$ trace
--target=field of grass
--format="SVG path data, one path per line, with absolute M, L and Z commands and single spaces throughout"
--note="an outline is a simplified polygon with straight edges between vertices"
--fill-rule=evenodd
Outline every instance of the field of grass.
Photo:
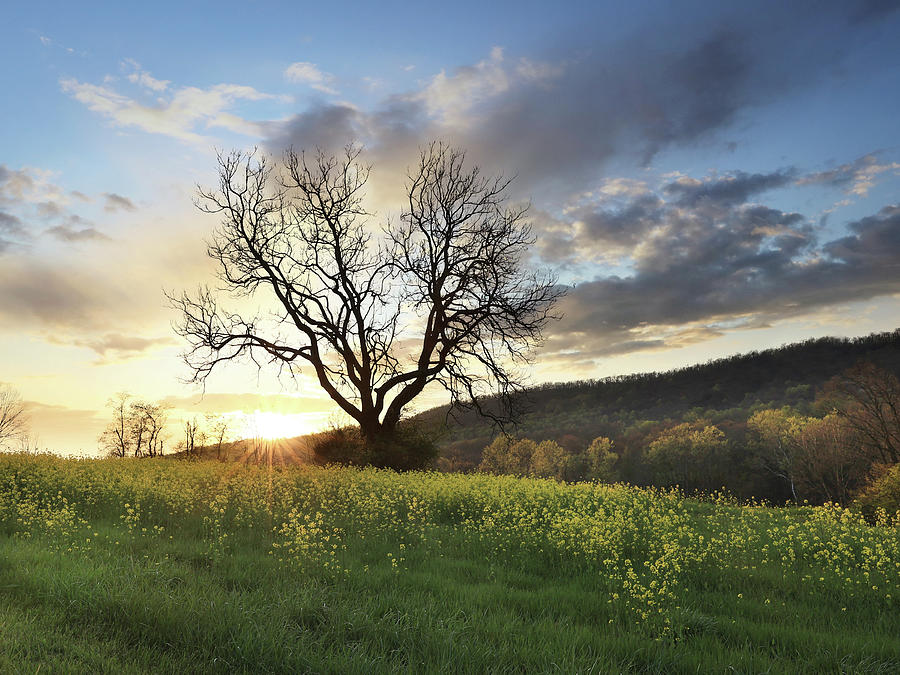
M 885 517 L 874 527 L 839 507 L 776 509 L 732 504 L 724 499 L 701 502 L 654 490 L 500 477 L 337 469 L 269 468 L 171 460 L 67 460 L 48 456 L 0 455 L 0 672 L 324 672 L 347 673 L 442 672 L 900 672 L 900 523 Z

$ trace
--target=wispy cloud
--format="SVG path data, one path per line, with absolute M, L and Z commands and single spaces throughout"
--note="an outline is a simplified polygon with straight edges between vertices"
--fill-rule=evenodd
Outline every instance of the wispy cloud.
M 129 198 L 113 193 L 104 193 L 105 201 L 104 210 L 108 212 L 114 212 L 122 210 L 127 211 L 135 211 L 137 208 L 133 202 Z
M 296 62 L 291 64 L 285 69 L 284 74 L 285 78 L 290 82 L 295 83 L 306 84 L 318 91 L 331 95 L 336 95 L 339 93 L 334 85 L 336 78 L 331 74 L 320 70 L 317 65 L 309 62 Z
M 123 68 L 129 72 L 126 76 L 129 81 L 153 92 L 164 92 L 172 82 L 168 80 L 161 80 L 153 77 L 148 71 L 144 70 L 138 62 L 133 59 L 125 59 L 122 63 Z
M 261 135 L 262 129 L 259 125 L 239 117 L 228 111 L 239 101 L 258 101 L 284 98 L 261 92 L 249 86 L 230 84 L 220 84 L 204 89 L 196 87 L 182 87 L 167 97 L 160 97 L 151 105 L 144 104 L 109 87 L 82 82 L 70 77 L 60 80 L 61 89 L 92 110 L 104 116 L 114 125 L 125 128 L 137 128 L 147 132 L 165 135 L 188 142 L 205 142 L 210 140 L 199 131 L 211 127 L 219 127 L 247 135 Z
M 62 224 L 48 229 L 47 233 L 58 240 L 68 243 L 75 243 L 91 241 L 109 241 L 109 237 L 92 226 L 80 228 L 74 227 L 69 224 Z
M 894 162 L 879 163 L 878 155 L 871 153 L 859 158 L 852 162 L 846 163 L 829 170 L 808 174 L 798 179 L 798 184 L 804 185 L 821 184 L 839 187 L 847 193 L 860 197 L 866 197 L 870 191 L 875 185 L 879 175 L 889 171 L 893 171 L 900 175 L 900 163 Z
M 85 338 L 74 338 L 60 342 L 62 343 L 86 348 L 93 351 L 105 359 L 113 359 L 120 360 L 137 357 L 156 347 L 176 344 L 172 336 L 147 337 L 132 335 L 125 335 L 117 333 L 108 333 L 97 337 Z

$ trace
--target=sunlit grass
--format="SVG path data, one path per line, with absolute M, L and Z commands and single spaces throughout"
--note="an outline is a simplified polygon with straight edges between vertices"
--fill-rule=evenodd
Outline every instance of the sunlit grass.
M 730 665 L 740 672 L 896 672 L 900 667 L 900 537 L 897 521 L 884 516 L 876 527 L 840 507 L 776 509 L 735 505 L 723 498 L 702 504 L 669 492 L 589 484 L 569 486 L 542 480 L 366 470 L 262 467 L 207 462 L 94 460 L 0 455 L 0 670 L 128 671 L 501 672 L 725 671 Z

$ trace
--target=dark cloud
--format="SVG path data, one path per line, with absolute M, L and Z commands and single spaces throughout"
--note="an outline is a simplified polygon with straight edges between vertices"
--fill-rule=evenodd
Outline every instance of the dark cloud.
M 105 201 L 104 210 L 108 212 L 125 211 L 135 211 L 137 208 L 131 200 L 115 193 L 104 193 Z
M 363 128 L 365 115 L 357 109 L 349 105 L 317 102 L 302 114 L 296 115 L 285 123 L 270 123 L 269 128 L 271 134 L 267 143 L 273 152 L 278 153 L 291 146 L 296 150 L 305 150 L 310 151 L 318 148 L 334 153 L 348 143 L 362 140 L 364 132 Z
M 612 44 L 598 44 L 575 28 L 565 44 L 537 62 L 509 57 L 496 50 L 481 62 L 437 75 L 417 91 L 392 96 L 370 111 L 345 104 L 318 103 L 283 123 L 268 123 L 267 147 L 278 154 L 285 146 L 334 148 L 354 139 L 365 143 L 380 173 L 385 166 L 393 178 L 414 158 L 416 145 L 438 137 L 468 148 L 473 159 L 492 172 L 506 171 L 519 177 L 514 186 L 522 195 L 535 197 L 579 191 L 594 184 L 613 160 L 647 164 L 662 150 L 709 141 L 728 143 L 722 134 L 736 125 L 747 110 L 775 101 L 791 90 L 807 87 L 832 74 L 844 55 L 871 35 L 871 22 L 847 28 L 848 16 L 855 10 L 847 4 L 798 2 L 733 7 L 724 5 L 701 17 L 686 30 L 673 30 L 665 20 Z M 787 184 L 791 177 L 787 172 L 768 177 L 768 185 L 752 186 L 755 175 L 743 175 L 741 185 L 722 186 L 724 198 L 729 188 L 740 201 L 739 188 L 760 191 Z
M 813 235 L 813 227 L 802 214 L 785 212 L 763 205 L 746 203 L 726 208 L 695 208 L 687 212 L 673 204 L 658 209 L 657 233 L 632 253 L 632 275 L 601 277 L 575 286 L 560 306 L 565 316 L 548 342 L 548 353 L 577 350 L 598 356 L 678 345 L 678 331 L 690 326 L 704 330 L 806 314 L 837 303 L 866 300 L 900 291 L 900 205 L 886 207 L 877 214 L 849 224 L 850 235 L 819 245 Z
M 725 206 L 746 203 L 750 198 L 770 190 L 786 186 L 793 182 L 795 173 L 794 169 L 765 174 L 750 174 L 739 171 L 713 180 L 703 181 L 684 179 L 671 182 L 663 188 L 665 192 L 675 197 L 679 206 L 694 207 L 703 202 L 712 202 Z
M 850 235 L 828 243 L 824 248 L 825 253 L 845 264 L 849 268 L 859 269 L 864 266 L 875 266 L 883 271 L 888 276 L 894 276 L 889 282 L 896 281 L 900 276 L 900 205 L 891 205 L 883 208 L 878 214 L 864 218 L 850 224 Z
M 641 195 L 621 208 L 583 207 L 569 214 L 583 223 L 585 228 L 583 234 L 585 239 L 607 244 L 634 246 L 651 230 L 657 226 L 662 215 L 663 202 L 656 194 Z

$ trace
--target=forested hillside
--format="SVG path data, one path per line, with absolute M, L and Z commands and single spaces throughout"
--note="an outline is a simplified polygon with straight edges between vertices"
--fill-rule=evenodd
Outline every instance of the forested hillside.
M 822 402 L 815 401 L 825 384 L 858 362 L 867 362 L 888 373 L 900 374 L 900 330 L 851 339 L 823 338 L 716 360 L 676 370 L 563 383 L 547 384 L 526 390 L 521 401 L 525 412 L 518 426 L 508 430 L 515 436 L 537 440 L 551 439 L 571 453 L 585 449 L 598 435 L 612 438 L 619 458 L 619 478 L 636 482 L 651 482 L 639 454 L 662 432 L 684 422 L 716 425 L 729 438 L 733 460 L 744 461 L 747 420 L 758 411 L 789 406 L 799 415 L 823 415 Z M 442 441 L 442 468 L 466 470 L 480 465 L 483 450 L 500 431 L 471 411 L 462 411 L 449 420 L 447 435 Z M 422 413 L 418 418 L 429 425 L 442 423 L 447 413 L 446 406 Z M 777 495 L 779 489 L 772 485 L 754 485 L 738 490 Z M 758 472 L 757 482 L 769 483 L 773 479 Z

